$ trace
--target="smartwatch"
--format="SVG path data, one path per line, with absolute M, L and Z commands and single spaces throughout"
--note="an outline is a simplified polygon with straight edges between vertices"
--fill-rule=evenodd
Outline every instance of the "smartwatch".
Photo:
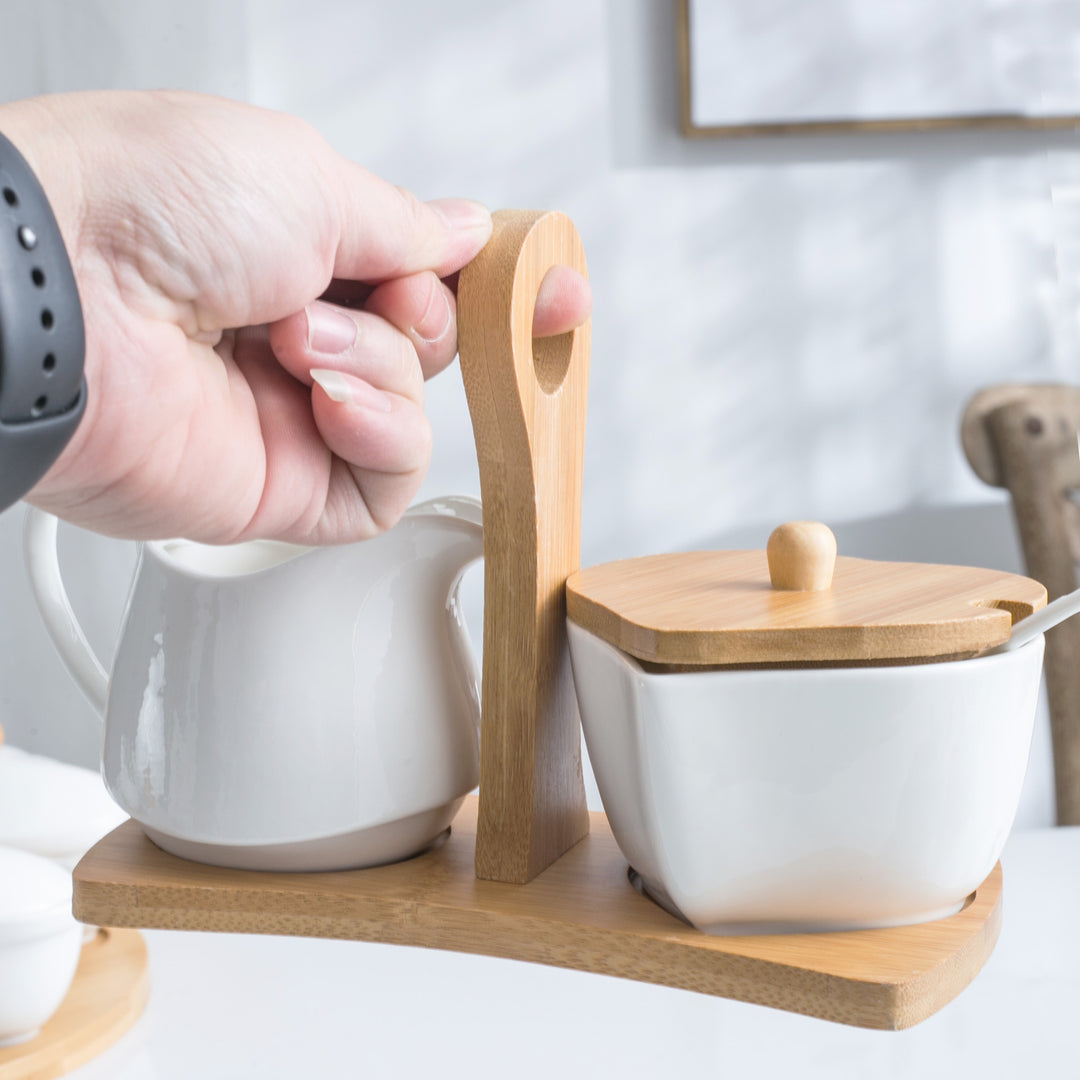
M 34 172 L 12 143 L 0 133 L 0 512 L 27 493 L 51 466 L 71 438 L 85 410 L 87 392 L 83 374 L 85 344 L 82 311 L 74 275 L 55 217 Z

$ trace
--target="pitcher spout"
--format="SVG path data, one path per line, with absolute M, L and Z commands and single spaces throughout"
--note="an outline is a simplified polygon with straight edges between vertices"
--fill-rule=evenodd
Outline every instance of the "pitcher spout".
M 445 597 L 446 637 L 457 687 L 463 697 L 466 711 L 471 716 L 475 739 L 479 739 L 481 700 L 480 672 L 463 609 L 460 586 L 466 570 L 483 555 L 482 507 L 479 500 L 466 496 L 444 496 L 418 504 L 407 511 L 404 519 L 430 526 L 432 534 L 442 546 L 438 559 L 442 564 L 441 580 L 437 587 Z
M 482 508 L 479 500 L 468 496 L 442 496 L 413 506 L 405 514 L 405 518 L 424 518 L 443 523 L 446 527 L 448 534 L 461 533 L 471 537 L 473 541 L 472 549 L 474 553 L 469 561 L 481 557 L 483 552 Z
M 445 496 L 426 501 L 409 508 L 401 522 L 423 532 L 426 541 L 418 557 L 438 561 L 447 579 L 450 598 L 454 598 L 461 577 L 471 564 L 483 556 L 483 534 L 481 502 L 469 496 Z

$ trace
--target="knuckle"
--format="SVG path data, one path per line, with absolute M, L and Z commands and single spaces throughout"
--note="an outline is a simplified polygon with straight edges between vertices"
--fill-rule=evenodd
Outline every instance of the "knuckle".
M 430 208 L 410 189 L 400 186 L 395 187 L 401 201 L 401 211 L 404 222 L 416 228 L 424 227 L 429 224 Z
M 398 196 L 398 228 L 384 231 L 384 242 L 387 246 L 385 253 L 386 263 L 392 268 L 391 277 L 400 277 L 409 271 L 410 256 L 415 250 L 417 237 L 422 237 L 431 230 L 431 209 L 409 189 L 399 186 L 395 188 Z
M 420 360 L 416 349 L 412 342 L 403 334 L 397 333 L 398 351 L 398 366 L 401 372 L 403 394 L 418 405 L 422 406 L 424 398 L 424 378 Z
M 434 440 L 433 430 L 430 423 L 422 413 L 418 427 L 416 445 L 418 460 L 418 467 L 422 472 L 426 471 L 432 457 Z

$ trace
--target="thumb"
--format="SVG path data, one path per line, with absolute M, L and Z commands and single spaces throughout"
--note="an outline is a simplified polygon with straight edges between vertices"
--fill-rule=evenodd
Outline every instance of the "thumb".
M 467 199 L 441 199 L 425 203 L 408 190 L 391 185 L 356 164 L 338 158 L 340 166 L 335 184 L 341 224 L 333 272 L 335 278 L 375 283 L 429 270 L 442 277 L 455 273 L 475 257 L 492 233 L 491 213 L 481 204 Z

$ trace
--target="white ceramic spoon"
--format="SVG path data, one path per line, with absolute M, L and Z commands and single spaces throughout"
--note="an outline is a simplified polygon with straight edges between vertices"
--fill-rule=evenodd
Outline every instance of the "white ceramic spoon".
M 1025 618 L 1014 625 L 1009 639 L 980 655 L 991 655 L 1017 649 L 1076 614 L 1080 611 L 1080 588 L 1055 599 L 1037 612 Z

